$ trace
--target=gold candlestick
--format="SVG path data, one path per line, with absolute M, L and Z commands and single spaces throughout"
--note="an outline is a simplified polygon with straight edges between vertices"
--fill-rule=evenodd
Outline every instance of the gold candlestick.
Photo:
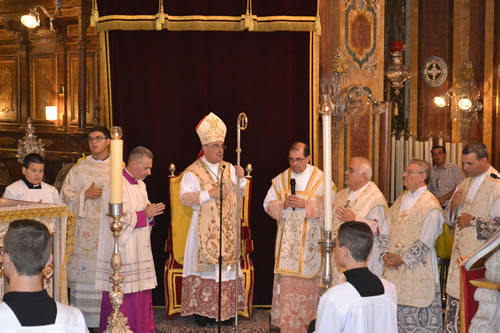
M 125 333 L 132 332 L 127 324 L 128 320 L 120 311 L 120 308 L 123 302 L 123 293 L 120 285 L 123 280 L 123 277 L 120 272 L 122 265 L 122 260 L 120 255 L 118 242 L 120 234 L 123 228 L 122 224 L 119 220 L 123 213 L 123 204 L 109 203 L 109 215 L 114 221 L 109 225 L 114 238 L 114 248 L 111 260 L 111 265 L 113 272 L 109 279 L 112 285 L 112 289 L 109 295 L 111 304 L 113 309 L 111 314 L 107 317 L 107 327 L 104 333 Z

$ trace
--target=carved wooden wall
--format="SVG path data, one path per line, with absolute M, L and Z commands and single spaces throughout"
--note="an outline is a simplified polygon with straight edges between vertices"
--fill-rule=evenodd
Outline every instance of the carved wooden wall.
M 104 118 L 100 111 L 99 62 L 99 40 L 94 28 L 88 27 L 85 38 L 81 37 L 82 5 L 85 0 L 65 1 L 62 9 L 54 21 L 55 31 L 50 31 L 44 14 L 40 15 L 41 27 L 30 30 L 21 24 L 19 18 L 37 3 L 26 0 L 3 0 L 0 9 L 0 171 L 8 169 L 10 181 L 20 178 L 20 165 L 16 160 L 18 140 L 24 137 L 28 118 L 31 118 L 37 136 L 45 145 L 47 165 L 46 174 L 47 181 L 52 182 L 58 171 L 65 162 L 73 162 L 88 150 L 85 130 L 78 127 L 80 68 L 80 51 L 83 43 L 86 47 L 86 97 L 85 120 L 86 128 L 103 123 Z M 58 106 L 58 119 L 54 121 L 46 119 L 45 106 Z M 48 12 L 53 12 L 53 2 L 42 0 L 39 4 L 46 5 Z M 6 181 L 0 178 L 0 185 Z

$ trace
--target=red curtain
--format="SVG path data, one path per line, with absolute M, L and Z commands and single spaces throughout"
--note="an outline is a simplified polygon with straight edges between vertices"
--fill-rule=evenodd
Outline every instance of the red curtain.
M 223 119 L 227 126 L 225 161 L 236 163 L 236 119 L 239 112 L 245 112 L 249 120 L 248 129 L 242 133 L 242 166 L 252 163 L 254 176 L 251 216 L 252 237 L 254 241 L 255 289 L 254 304 L 271 304 L 276 224 L 263 210 L 262 203 L 273 177 L 288 167 L 287 155 L 290 143 L 295 140 L 309 141 L 310 79 L 310 32 L 277 32 L 267 33 L 245 32 L 193 32 L 149 31 L 109 31 L 110 70 L 112 91 L 113 123 L 123 127 L 126 153 L 139 144 L 153 150 L 154 160 L 152 174 L 146 181 L 151 202 L 169 203 L 168 190 L 168 169 L 170 163 L 175 163 L 178 173 L 194 161 L 200 149 L 200 144 L 194 128 L 204 115 L 213 112 Z M 153 292 L 154 305 L 163 305 L 163 268 L 166 257 L 163 250 L 169 224 L 169 211 L 157 219 L 152 234 L 153 251 L 159 285 Z

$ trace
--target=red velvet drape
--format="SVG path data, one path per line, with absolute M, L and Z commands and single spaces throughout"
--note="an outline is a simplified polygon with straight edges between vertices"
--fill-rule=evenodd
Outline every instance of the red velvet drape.
M 146 181 L 151 202 L 168 202 L 168 166 L 174 162 L 178 173 L 193 162 L 201 146 L 194 129 L 201 118 L 212 111 L 225 121 L 227 128 L 225 160 L 236 163 L 236 119 L 239 112 L 245 112 L 249 120 L 248 129 L 242 133 L 242 166 L 252 163 L 254 176 L 251 216 L 252 237 L 255 247 L 253 258 L 255 269 L 255 304 L 271 304 L 276 224 L 263 210 L 262 203 L 273 177 L 288 167 L 287 154 L 290 143 L 295 140 L 309 140 L 310 66 L 310 32 L 275 32 L 269 33 L 238 32 L 109 31 L 110 66 L 112 89 L 113 123 L 123 127 L 126 153 L 139 144 L 151 149 L 155 155 L 152 175 Z M 153 292 L 154 305 L 163 305 L 163 267 L 166 258 L 163 249 L 169 224 L 169 211 L 158 218 L 152 234 L 153 249 L 159 285 Z

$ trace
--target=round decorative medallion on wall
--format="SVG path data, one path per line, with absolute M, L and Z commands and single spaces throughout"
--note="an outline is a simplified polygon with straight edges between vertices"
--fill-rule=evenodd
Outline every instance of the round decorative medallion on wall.
M 433 56 L 428 58 L 424 64 L 422 71 L 423 77 L 424 82 L 429 86 L 434 87 L 438 87 L 442 85 L 445 81 L 447 77 L 448 71 L 446 63 L 443 59 L 437 56 Z

